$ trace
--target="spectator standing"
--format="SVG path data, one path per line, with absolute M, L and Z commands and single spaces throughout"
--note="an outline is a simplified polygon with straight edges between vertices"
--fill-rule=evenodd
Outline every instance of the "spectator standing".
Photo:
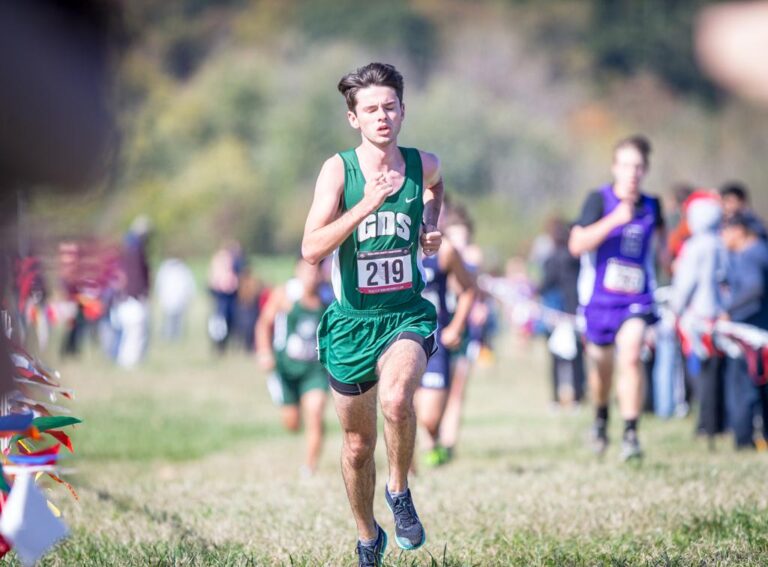
M 544 261 L 539 293 L 545 305 L 569 314 L 575 314 L 578 307 L 578 293 L 577 284 L 580 266 L 580 260 L 572 255 L 568 249 L 569 227 L 562 219 L 557 219 L 550 224 L 551 237 L 554 245 L 551 255 Z M 583 399 L 585 379 L 582 342 L 575 338 L 575 329 L 571 326 L 569 331 L 574 334 L 574 341 L 576 345 L 575 357 L 569 360 L 552 352 L 553 403 L 558 404 L 571 401 L 578 403 Z M 562 399 L 561 395 L 566 389 L 571 389 L 570 400 Z
M 246 266 L 242 270 L 239 280 L 239 287 L 237 296 L 236 323 L 238 336 L 242 343 L 246 352 L 253 352 L 255 349 L 255 328 L 260 312 L 260 298 L 264 287 L 261 281 L 252 271 L 250 267 Z
M 670 307 L 679 318 L 679 326 L 683 336 L 685 353 L 693 363 L 696 372 L 701 408 L 698 429 L 711 437 L 724 429 L 724 397 L 721 367 L 722 360 L 704 337 L 711 332 L 711 324 L 725 313 L 724 300 L 721 292 L 728 270 L 726 252 L 718 233 L 722 216 L 722 208 L 716 195 L 704 192 L 696 192 L 686 201 L 686 219 L 692 235 L 685 243 L 676 262 L 673 280 Z
M 544 264 L 554 251 L 556 243 L 553 237 L 553 232 L 561 221 L 557 218 L 548 218 L 545 224 L 544 231 L 536 236 L 531 244 L 528 258 L 528 262 L 534 269 L 537 276 L 541 274 L 544 268 Z
M 766 229 L 765 224 L 751 208 L 749 192 L 746 186 L 740 182 L 729 182 L 720 187 L 720 194 L 722 201 L 724 218 L 729 218 L 735 214 L 740 213 L 748 224 L 751 231 L 763 240 L 768 240 L 768 232 Z
M 683 183 L 679 183 L 673 189 L 675 207 L 667 217 L 668 235 L 667 245 L 670 258 L 674 260 L 679 254 L 685 241 L 690 237 L 690 231 L 685 216 L 685 204 L 689 197 L 693 194 L 694 190 L 690 185 Z
M 187 265 L 181 260 L 177 258 L 169 258 L 160 263 L 155 282 L 156 293 L 160 310 L 162 315 L 162 335 L 164 339 L 170 342 L 178 341 L 182 334 L 185 314 L 194 296 L 196 287 L 193 274 Z
M 64 339 L 62 344 L 61 351 L 63 357 L 79 355 L 83 336 L 85 331 L 85 319 L 82 306 L 78 299 L 79 291 L 80 255 L 80 247 L 76 241 L 64 241 L 59 244 L 58 251 L 58 262 L 59 280 L 67 300 L 68 312 L 65 318 L 66 330 Z
M 117 363 L 121 366 L 129 368 L 137 365 L 144 356 L 148 342 L 148 301 L 150 286 L 150 277 L 147 253 L 147 243 L 150 226 L 149 218 L 142 215 L 135 219 L 124 239 L 121 258 L 124 277 L 124 284 L 121 298 L 116 306 L 116 313 L 120 334 L 117 355 Z
M 235 241 L 229 241 L 219 248 L 212 258 L 209 268 L 208 283 L 214 302 L 214 310 L 208 322 L 208 329 L 209 335 L 220 353 L 224 352 L 229 339 L 234 330 L 242 257 L 240 245 Z
M 654 326 L 655 342 L 649 397 L 652 401 L 652 410 L 658 417 L 669 418 L 675 414 L 686 415 L 689 408 L 688 404 L 693 388 L 683 360 L 675 325 L 675 316 L 669 309 L 660 310 L 660 321 Z M 673 262 L 678 256 L 685 242 L 691 235 L 686 218 L 686 202 L 694 192 L 694 188 L 686 183 L 678 183 L 672 188 L 673 205 L 671 210 L 667 215 L 668 238 L 667 242 L 669 263 L 666 267 L 671 277 Z
M 728 317 L 733 321 L 745 323 L 768 331 L 768 295 L 765 288 L 768 283 L 768 244 L 756 234 L 753 220 L 743 213 L 736 212 L 725 221 L 722 233 L 724 244 L 730 253 L 731 267 L 728 273 L 729 277 Z M 764 438 L 768 427 L 768 386 L 755 384 L 748 374 L 746 361 L 742 358 L 729 357 L 726 362 L 726 398 L 730 425 L 733 430 L 737 449 L 750 449 L 755 448 L 753 424 L 756 413 L 762 417 Z

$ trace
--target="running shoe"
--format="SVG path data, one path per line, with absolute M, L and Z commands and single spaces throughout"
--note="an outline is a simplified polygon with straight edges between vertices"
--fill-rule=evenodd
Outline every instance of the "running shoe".
M 433 468 L 438 467 L 447 463 L 449 459 L 448 450 L 438 445 L 426 453 L 424 457 L 424 464 L 428 467 Z
M 593 451 L 597 456 L 601 456 L 606 452 L 609 442 L 607 434 L 607 428 L 605 423 L 601 421 L 596 421 L 592 428 L 590 438 L 590 443 Z
M 626 462 L 637 459 L 641 459 L 643 455 L 643 452 L 638 439 L 637 432 L 633 430 L 625 432 L 623 439 L 620 456 L 622 461 Z
M 378 532 L 376 540 L 373 545 L 364 545 L 358 540 L 356 552 L 358 556 L 358 567 L 381 567 L 388 542 L 386 533 L 381 527 L 377 525 Z
M 395 538 L 399 547 L 406 550 L 413 550 L 419 548 L 425 543 L 426 537 L 423 526 L 415 510 L 409 488 L 402 496 L 393 497 L 385 485 L 385 495 L 387 504 L 394 516 L 395 528 Z

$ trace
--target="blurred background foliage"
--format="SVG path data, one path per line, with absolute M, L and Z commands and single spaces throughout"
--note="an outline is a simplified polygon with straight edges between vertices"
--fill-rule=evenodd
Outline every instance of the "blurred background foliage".
M 67 235 L 85 232 L 115 236 L 124 230 L 135 215 L 146 212 L 154 223 L 156 248 L 163 254 L 208 255 L 224 238 L 239 238 L 250 253 L 295 253 L 318 170 L 326 157 L 359 141 L 345 119 L 346 108 L 335 86 L 342 74 L 375 59 L 395 63 L 406 77 L 406 119 L 400 143 L 434 151 L 442 158 L 447 189 L 475 215 L 479 242 L 497 259 L 524 249 L 545 218 L 556 213 L 573 217 L 586 191 L 607 180 L 611 146 L 617 138 L 639 130 L 655 142 L 648 190 L 663 195 L 678 180 L 712 188 L 729 179 L 741 179 L 751 187 L 758 208 L 768 205 L 760 186 L 768 176 L 767 113 L 724 95 L 700 74 L 692 54 L 691 28 L 702 1 L 665 0 L 518 1 L 402 0 L 370 4 L 349 0 L 134 0 L 124 3 L 129 46 L 120 66 L 115 94 L 122 130 L 112 179 L 82 198 L 45 196 L 33 205 L 34 219 L 47 234 Z

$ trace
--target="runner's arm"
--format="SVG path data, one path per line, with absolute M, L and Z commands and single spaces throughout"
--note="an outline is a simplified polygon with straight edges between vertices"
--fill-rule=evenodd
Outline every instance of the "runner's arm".
M 436 155 L 426 152 L 420 152 L 423 166 L 424 187 L 423 194 L 423 231 L 420 237 L 420 244 L 425 255 L 430 256 L 437 253 L 442 243 L 442 235 L 437 226 L 442 204 L 444 192 L 439 160 Z
M 274 365 L 273 339 L 274 325 L 277 314 L 282 309 L 285 298 L 285 292 L 284 287 L 278 287 L 271 293 L 260 314 L 256 324 L 255 331 L 256 346 L 257 356 L 261 366 L 266 370 L 271 369 Z
M 571 254 L 577 257 L 585 253 L 591 252 L 598 248 L 606 239 L 612 230 L 631 221 L 634 214 L 634 205 L 627 201 L 622 201 L 616 208 L 606 215 L 593 222 L 584 222 L 584 212 L 582 218 L 572 229 L 569 238 L 568 247 Z M 589 201 L 584 207 L 589 206 Z
M 655 211 L 655 215 L 653 239 L 653 245 L 654 257 L 658 266 L 668 275 L 672 276 L 672 255 L 668 243 L 668 233 L 661 203 L 658 198 L 654 198 Z
M 460 289 L 453 317 L 448 325 L 443 330 L 443 341 L 446 347 L 453 348 L 458 347 L 473 305 L 477 295 L 477 287 L 474 275 L 469 272 L 457 250 L 448 242 L 443 245 L 446 249 L 445 256 L 446 262 L 445 271 L 453 275 Z M 445 340 L 452 339 L 455 334 L 455 340 Z M 449 332 L 446 338 L 446 331 Z
M 341 245 L 344 241 L 368 215 L 377 209 L 391 192 L 391 186 L 382 176 L 366 183 L 364 197 L 353 207 L 340 215 L 341 203 L 344 187 L 344 166 L 341 158 L 336 154 L 325 162 L 317 179 L 313 201 L 306 221 L 302 244 L 302 257 L 311 264 L 315 265 Z
M 436 227 L 442 206 L 444 190 L 439 158 L 435 155 L 427 152 L 421 152 L 421 156 L 423 165 L 424 185 L 424 189 L 423 193 L 424 201 L 423 223 L 428 227 Z

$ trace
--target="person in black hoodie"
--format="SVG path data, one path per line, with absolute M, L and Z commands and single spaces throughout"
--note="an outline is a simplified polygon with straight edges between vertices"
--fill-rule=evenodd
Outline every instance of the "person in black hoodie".
M 547 306 L 561 310 L 569 314 L 575 314 L 578 307 L 577 284 L 580 266 L 580 260 L 571 255 L 568 249 L 568 241 L 570 228 L 566 222 L 558 218 L 550 227 L 554 247 L 552 252 L 543 263 L 542 279 L 538 292 Z M 576 340 L 577 348 L 575 359 L 569 360 L 552 353 L 553 402 L 557 404 L 567 401 L 560 398 L 560 392 L 563 385 L 571 384 L 573 401 L 578 403 L 583 399 L 585 379 L 583 356 L 583 346 L 580 340 Z

